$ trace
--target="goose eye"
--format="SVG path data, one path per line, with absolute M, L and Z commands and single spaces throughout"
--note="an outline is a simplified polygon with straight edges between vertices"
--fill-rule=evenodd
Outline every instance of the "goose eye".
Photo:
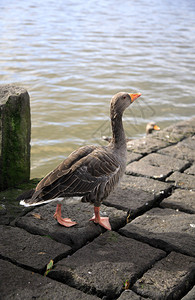
M 123 99 L 126 99 L 126 96 L 123 96 Z

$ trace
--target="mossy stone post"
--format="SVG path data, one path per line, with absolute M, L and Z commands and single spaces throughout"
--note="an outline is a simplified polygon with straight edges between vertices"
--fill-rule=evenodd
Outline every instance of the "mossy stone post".
M 30 101 L 28 92 L 23 88 L 11 85 L 0 85 L 0 190 L 3 190 L 9 187 L 15 186 L 19 183 L 29 180 L 30 176 L 30 143 L 31 129 L 30 106 Z

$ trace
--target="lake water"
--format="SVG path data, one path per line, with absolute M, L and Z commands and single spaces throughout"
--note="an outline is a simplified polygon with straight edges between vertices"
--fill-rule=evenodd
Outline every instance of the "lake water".
M 195 0 L 149 0 L 112 0 L 85 1 L 77 0 L 46 1 L 30 0 L 26 1 L 0 0 L 0 76 L 2 84 L 12 83 L 17 84 L 27 89 L 30 95 L 31 101 L 32 133 L 31 146 L 31 177 L 39 177 L 43 176 L 55 167 L 71 152 L 80 146 L 87 144 L 106 144 L 101 140 L 101 135 L 110 135 L 109 110 L 109 103 L 111 96 L 120 91 L 135 92 L 141 92 L 143 96 L 137 100 L 125 114 L 124 119 L 124 124 L 127 136 L 137 138 L 145 134 L 145 126 L 148 121 L 154 121 L 162 128 L 181 120 L 185 120 L 195 114 Z

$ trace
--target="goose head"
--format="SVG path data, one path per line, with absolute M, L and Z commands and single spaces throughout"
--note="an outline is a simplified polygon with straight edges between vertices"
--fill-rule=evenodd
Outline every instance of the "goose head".
M 112 97 L 111 102 L 111 117 L 112 119 L 116 117 L 117 115 L 121 116 L 127 107 L 129 107 L 131 103 L 135 101 L 137 98 L 141 96 L 141 93 L 131 94 L 130 94 L 126 92 L 119 92 Z

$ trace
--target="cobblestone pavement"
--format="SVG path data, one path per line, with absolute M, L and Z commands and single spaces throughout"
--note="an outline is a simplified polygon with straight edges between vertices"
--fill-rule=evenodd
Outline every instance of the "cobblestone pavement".
M 135 300 L 152 299 L 174 299 L 191 300 L 195 299 L 195 144 L 195 118 L 178 123 L 148 137 L 128 142 L 128 161 L 126 172 L 120 185 L 106 200 L 101 207 L 102 212 L 109 215 L 112 231 L 107 231 L 89 220 L 93 213 L 93 206 L 87 203 L 83 203 L 77 198 L 67 199 L 63 207 L 63 214 L 78 222 L 77 226 L 70 228 L 65 228 L 59 225 L 53 217 L 55 209 L 55 203 L 49 204 L 29 210 L 19 206 L 15 201 L 13 190 L 0 193 L 0 299 L 5 300 L 24 300 L 33 299 L 46 300 L 103 299 Z M 53 267 L 45 276 L 46 266 L 53 259 Z M 17 194 L 22 193 L 18 187 Z M 11 204 L 7 208 L 8 199 Z

